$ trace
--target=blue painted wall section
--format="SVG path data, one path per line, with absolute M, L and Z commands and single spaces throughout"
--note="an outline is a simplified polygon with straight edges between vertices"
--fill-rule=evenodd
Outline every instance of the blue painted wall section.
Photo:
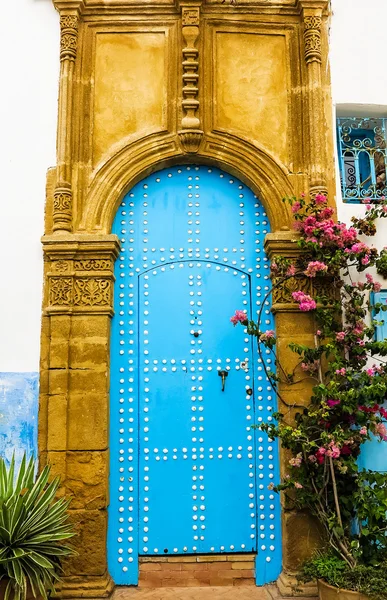
M 38 405 L 38 388 L 39 374 L 33 372 L 25 373 L 5 372 L 0 374 L 0 454 L 9 461 L 14 452 L 16 459 L 20 461 L 24 453 L 37 456 L 37 427 Z
M 380 440 L 374 436 L 372 436 L 372 440 L 365 443 L 362 447 L 361 454 L 358 461 L 359 468 L 361 468 L 383 472 L 387 472 L 387 443 Z M 387 339 L 387 312 L 379 312 L 373 316 L 380 322 L 376 329 L 376 341 L 383 341 Z M 383 290 L 372 295 L 372 304 L 380 303 L 385 304 L 387 301 L 387 290 Z
M 138 584 L 138 555 L 257 552 L 256 580 L 259 585 L 275 580 L 281 571 L 280 497 L 268 489 L 269 483 L 278 481 L 278 446 L 250 425 L 270 420 L 276 405 L 275 398 L 253 343 L 241 327 L 234 328 L 229 321 L 236 308 L 245 308 L 255 319 L 270 285 L 270 268 L 263 246 L 270 225 L 260 201 L 241 181 L 215 168 L 191 165 L 160 171 L 137 184 L 121 203 L 112 228 L 123 244 L 115 269 L 116 276 L 111 348 L 110 475 L 108 550 L 109 571 L 117 585 Z M 273 329 L 270 301 L 265 301 L 262 329 Z M 222 393 L 220 369 L 228 373 Z M 272 357 L 269 352 L 262 359 L 273 368 Z

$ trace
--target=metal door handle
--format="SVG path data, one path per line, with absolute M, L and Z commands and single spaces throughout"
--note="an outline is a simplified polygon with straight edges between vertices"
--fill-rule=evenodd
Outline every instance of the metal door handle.
M 228 375 L 228 371 L 224 370 L 220 370 L 222 371 L 218 371 L 218 375 L 222 378 L 222 393 L 225 389 L 225 382 L 226 378 Z

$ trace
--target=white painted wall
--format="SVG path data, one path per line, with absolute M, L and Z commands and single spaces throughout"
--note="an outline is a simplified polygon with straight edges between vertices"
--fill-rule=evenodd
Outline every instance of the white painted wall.
M 387 70 L 383 65 L 386 54 L 384 28 L 387 18 L 387 0 L 332 0 L 333 13 L 330 40 L 330 59 L 332 86 L 333 109 L 344 116 L 387 116 Z M 365 212 L 364 206 L 353 204 L 344 204 L 341 200 L 340 180 L 337 160 L 337 203 L 339 220 L 349 223 L 352 214 L 361 215 Z M 378 235 L 374 238 L 374 245 L 380 248 L 387 244 L 387 219 L 379 223 Z M 387 287 L 387 282 L 381 278 L 382 287 Z
M 43 230 L 46 169 L 55 164 L 55 149 L 59 61 L 59 18 L 50 0 L 13 0 L 2 7 L 2 29 L 0 39 L 1 73 L 0 118 L 1 145 L 0 178 L 1 183 L 0 224 L 1 287 L 0 300 L 0 372 L 11 371 L 37 371 L 39 362 L 39 347 L 42 282 L 42 254 L 40 240 Z
M 55 147 L 59 61 L 59 20 L 50 0 L 13 0 L 2 7 L 2 33 L 0 37 L 2 88 L 6 93 L 0 94 L 1 174 L 2 200 L 0 204 L 0 253 L 3 257 L 0 302 L 0 371 L 38 371 L 42 278 L 42 256 L 40 238 L 42 234 L 45 196 L 45 176 L 47 168 L 55 164 Z M 385 66 L 385 38 L 383 24 L 387 22 L 387 0 L 332 0 L 334 14 L 331 29 L 331 63 L 332 89 L 334 105 L 354 104 L 375 105 L 372 109 L 387 116 L 387 70 Z M 337 200 L 340 219 L 348 221 L 354 212 L 361 213 L 365 208 L 342 204 L 339 185 Z M 387 230 L 387 222 L 383 222 L 383 231 Z

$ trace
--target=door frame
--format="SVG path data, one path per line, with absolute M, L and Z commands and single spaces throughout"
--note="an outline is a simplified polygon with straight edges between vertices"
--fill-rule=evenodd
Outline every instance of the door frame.
M 290 229 L 293 217 L 280 198 L 296 193 L 282 167 L 257 148 L 238 138 L 214 134 L 211 145 L 198 152 L 193 161 L 174 146 L 163 145 L 154 153 L 161 140 L 159 135 L 131 146 L 131 150 L 109 160 L 97 175 L 91 186 L 80 233 L 52 234 L 49 223 L 42 242 L 44 250 L 44 290 L 41 340 L 39 419 L 38 445 L 40 466 L 51 463 L 53 474 L 62 478 L 62 492 L 72 498 L 70 513 L 79 534 L 75 542 L 79 554 L 66 562 L 63 580 L 58 587 L 58 597 L 104 597 L 110 594 L 114 586 L 107 569 L 107 521 L 109 461 L 108 421 L 109 417 L 110 339 L 110 320 L 113 314 L 114 266 L 120 247 L 117 237 L 109 233 L 117 207 L 127 191 L 146 175 L 165 166 L 193 163 L 216 166 L 240 179 L 259 197 L 268 215 L 274 232 L 266 235 L 265 248 L 271 261 L 278 255 L 294 258 L 299 252 L 295 233 Z M 282 508 L 283 569 L 278 584 L 285 595 L 289 595 L 295 582 L 293 575 L 299 565 L 319 544 L 320 534 L 314 520 L 287 507 Z M 282 290 L 278 287 L 272 297 L 280 359 L 285 368 L 292 369 L 294 359 L 287 346 L 290 341 L 301 342 L 313 344 L 314 336 L 313 320 L 309 314 L 299 314 L 288 287 Z M 306 405 L 311 393 L 306 387 L 300 392 L 281 388 L 281 395 L 288 403 L 278 408 L 288 411 L 287 404 Z M 281 473 L 286 473 L 287 455 L 280 450 Z M 53 182 L 54 172 L 50 171 L 48 180 Z

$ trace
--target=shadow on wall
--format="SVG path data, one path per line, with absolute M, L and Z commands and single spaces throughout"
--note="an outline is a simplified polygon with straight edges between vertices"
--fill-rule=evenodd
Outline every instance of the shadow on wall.
M 37 426 L 38 404 L 38 373 L 24 373 L 6 372 L 0 374 L 0 455 L 4 457 L 9 461 L 14 453 L 18 463 L 21 459 L 24 453 L 37 455 Z

